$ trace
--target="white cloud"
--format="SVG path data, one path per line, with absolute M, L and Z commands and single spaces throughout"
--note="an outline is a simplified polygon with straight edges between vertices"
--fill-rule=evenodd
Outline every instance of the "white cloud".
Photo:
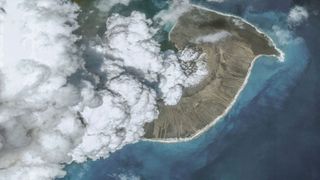
M 294 43 L 299 43 L 303 40 L 299 37 L 294 37 L 294 36 L 290 30 L 281 28 L 281 27 L 274 25 L 273 27 L 272 25 L 272 30 L 273 30 L 278 42 L 282 45 L 286 45 Z
M 273 26 L 272 28 L 275 33 L 276 36 L 278 40 L 281 45 L 288 45 L 286 44 L 290 43 L 291 38 L 292 40 L 292 35 L 290 31 L 283 29 L 282 29 L 278 26 Z
M 195 51 L 188 54 L 192 59 L 187 59 L 191 62 L 195 62 L 197 69 L 186 75 L 180 63 L 182 54 L 187 58 L 184 52 L 176 54 L 172 51 L 168 51 L 163 54 L 160 50 L 160 45 L 152 38 L 155 31 L 149 27 L 151 21 L 146 19 L 144 14 L 137 12 L 133 12 L 130 17 L 125 17 L 115 14 L 108 18 L 106 26 L 107 30 L 105 33 L 104 44 L 96 47 L 97 52 L 103 53 L 105 55 L 101 70 L 107 78 L 104 86 L 106 90 L 98 92 L 103 99 L 102 105 L 95 108 L 89 108 L 85 107 L 82 113 L 87 125 L 87 130 L 80 145 L 72 151 L 74 161 L 83 162 L 88 157 L 92 159 L 97 159 L 101 157 L 106 157 L 109 153 L 121 148 L 126 144 L 138 141 L 144 133 L 143 126 L 146 122 L 150 122 L 157 117 L 158 111 L 156 103 L 157 99 L 163 99 L 166 104 L 174 105 L 178 102 L 182 94 L 182 88 L 188 86 L 198 83 L 207 73 L 202 55 Z
M 113 14 L 107 21 L 107 30 L 105 34 L 104 44 L 94 47 L 96 51 L 104 55 L 100 74 L 87 73 L 84 63 L 75 44 L 79 37 L 73 35 L 73 31 L 79 27 L 76 21 L 78 7 L 68 1 L 60 0 L 24 0 L 6 1 L 0 0 L 0 5 L 5 11 L 0 11 L 0 45 L 0 83 L 0 180 L 14 180 L 18 179 L 45 180 L 65 176 L 62 163 L 69 163 L 73 161 L 82 162 L 88 158 L 95 159 L 107 156 L 126 144 L 136 142 L 144 134 L 143 127 L 144 123 L 149 122 L 156 118 L 158 114 L 156 103 L 160 98 L 167 104 L 174 104 L 178 102 L 182 94 L 182 88 L 196 84 L 206 75 L 205 56 L 190 48 L 176 54 L 172 51 L 161 52 L 158 43 L 152 38 L 156 30 L 150 28 L 151 20 L 147 20 L 143 14 L 134 12 L 128 17 Z M 95 83 L 80 78 L 79 83 L 69 82 L 69 77 L 75 75 L 77 71 L 82 71 L 86 77 L 93 76 L 94 79 L 104 79 Z
M 198 44 L 203 43 L 216 43 L 232 35 L 230 34 L 232 33 L 230 33 L 226 31 L 219 31 L 219 32 L 211 34 L 205 35 L 198 37 L 193 41 Z
M 306 20 L 308 19 L 309 15 L 307 11 L 304 7 L 300 6 L 296 6 L 292 8 L 289 13 L 287 20 L 290 26 L 297 26 L 301 24 Z
M 122 173 L 120 174 L 113 174 L 112 177 L 116 179 L 123 180 L 140 180 L 142 179 L 138 176 L 131 173 Z
M 214 2 L 221 3 L 225 1 L 226 0 L 206 0 L 209 2 Z
M 0 132 L 2 148 L 0 150 L 0 179 L 10 180 L 21 179 L 51 179 L 57 176 L 63 176 L 65 173 L 59 163 L 67 162 L 71 160 L 68 154 L 75 145 L 78 135 L 82 135 L 81 125 L 77 118 L 77 114 L 69 109 L 79 101 L 80 91 L 72 85 L 67 83 L 67 77 L 74 73 L 83 63 L 76 51 L 75 42 L 79 38 L 71 34 L 78 26 L 76 20 L 78 7 L 65 1 L 59 0 L 55 1 L 43 0 L 33 1 L 18 0 L 2 2 L 0 7 L 4 9 L 0 32 L 1 42 L 0 78 L 1 86 L 0 97 L 1 101 L 0 110 Z M 57 129 L 62 124 L 67 124 L 72 128 L 67 130 L 63 128 Z
M 183 87 L 189 87 L 194 85 L 198 83 L 207 75 L 206 62 L 205 55 L 199 53 L 191 48 L 187 48 L 177 53 L 179 54 L 174 54 L 171 50 L 163 54 L 164 60 L 163 67 L 161 71 L 159 88 L 161 89 L 162 98 L 167 105 L 173 105 L 177 104 L 181 97 L 182 93 Z
M 162 97 L 167 104 L 172 104 L 176 103 L 173 99 L 180 99 L 181 94 L 182 90 L 181 91 L 182 86 L 188 86 L 193 83 L 188 83 L 192 78 L 195 84 L 198 78 L 198 82 L 205 75 L 206 71 L 204 68 L 200 68 L 203 61 L 198 53 L 194 51 L 192 52 L 197 55 L 190 58 L 190 61 L 197 61 L 199 68 L 188 76 L 186 76 L 181 68 L 181 64 L 179 62 L 181 54 L 177 55 L 171 51 L 163 53 L 160 52 L 160 45 L 154 40 L 152 38 L 156 30 L 150 28 L 151 21 L 146 19 L 144 15 L 137 12 L 133 12 L 130 18 L 125 18 L 119 15 L 114 15 L 108 19 L 106 37 L 105 52 L 113 57 L 117 59 L 117 61 L 113 60 L 114 65 L 116 63 L 118 67 L 124 66 L 126 68 L 135 71 L 135 73 L 140 75 L 143 80 L 153 83 L 159 83 L 160 93 L 164 97 Z M 175 98 L 173 96 L 172 90 L 177 90 L 175 93 Z M 108 76 L 114 77 L 118 75 L 109 74 Z M 192 57 L 193 54 L 188 54 Z M 158 79 L 160 76 L 160 83 Z
M 192 7 L 188 0 L 175 0 L 169 5 L 168 9 L 167 9 L 160 11 L 156 16 L 155 14 L 154 20 L 159 21 L 161 25 L 166 24 L 164 23 L 174 24 L 181 15 L 188 11 Z
M 234 18 L 235 19 L 232 19 L 233 24 L 237 26 L 241 29 L 244 29 L 244 24 L 242 20 Z
M 95 7 L 99 9 L 99 10 L 103 12 L 107 12 L 114 6 L 118 4 L 128 5 L 130 2 L 130 0 L 97 0 L 95 3 Z

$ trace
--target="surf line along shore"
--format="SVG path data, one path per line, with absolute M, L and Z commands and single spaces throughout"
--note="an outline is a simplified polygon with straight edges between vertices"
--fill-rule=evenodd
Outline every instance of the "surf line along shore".
M 273 40 L 253 25 L 240 17 L 212 10 L 196 5 L 191 5 L 190 10 L 181 15 L 169 33 L 169 40 L 174 43 L 177 49 L 182 49 L 191 44 L 197 48 L 202 49 L 207 56 L 207 64 L 209 71 L 208 77 L 201 81 L 197 87 L 187 88 L 184 91 L 184 95 L 178 104 L 173 106 L 167 106 L 163 104 L 159 103 L 159 118 L 145 125 L 145 135 L 142 141 L 148 141 L 166 143 L 174 143 L 192 140 L 205 132 L 218 122 L 227 114 L 238 98 L 248 81 L 254 64 L 257 59 L 262 56 L 270 56 L 278 58 L 280 61 L 284 61 L 284 54 L 276 45 Z M 230 33 L 230 36 L 220 41 L 212 43 L 208 42 L 198 43 L 194 44 L 194 40 L 198 37 L 204 37 L 224 31 Z

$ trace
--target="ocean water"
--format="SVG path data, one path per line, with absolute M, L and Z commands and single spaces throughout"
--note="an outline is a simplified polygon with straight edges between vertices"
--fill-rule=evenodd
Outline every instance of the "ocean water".
M 320 7 L 320 3 L 316 0 L 300 1 L 284 0 L 280 2 L 275 0 L 234 0 L 221 3 L 209 3 L 203 1 L 192 1 L 212 9 L 241 16 L 258 27 L 270 36 L 286 55 L 284 62 L 279 62 L 276 58 L 266 57 L 259 58 L 255 64 L 248 83 L 230 112 L 213 127 L 198 138 L 187 142 L 167 144 L 143 141 L 129 145 L 114 153 L 104 160 L 92 161 L 82 164 L 72 164 L 66 167 L 68 173 L 64 180 L 106 180 L 119 179 L 172 180 L 207 179 L 221 180 L 320 180 L 320 57 L 320 16 L 316 15 Z M 310 16 L 307 22 L 295 28 L 289 28 L 285 22 L 289 11 L 295 4 L 307 6 Z M 162 1 L 150 0 L 145 10 L 151 17 L 153 13 L 166 5 Z M 138 7 L 139 1 L 131 5 L 133 9 Z

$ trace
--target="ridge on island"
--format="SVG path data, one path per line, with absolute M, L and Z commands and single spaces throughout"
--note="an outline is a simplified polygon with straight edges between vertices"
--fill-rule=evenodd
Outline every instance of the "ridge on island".
M 193 87 L 185 88 L 183 96 L 177 105 L 168 106 L 159 101 L 159 117 L 151 123 L 147 123 L 144 128 L 146 133 L 143 138 L 154 140 L 166 141 L 183 139 L 189 139 L 196 136 L 203 130 L 216 121 L 225 114 L 232 105 L 246 83 L 248 77 L 252 66 L 256 58 L 261 55 L 282 56 L 281 52 L 276 48 L 271 39 L 259 31 L 254 27 L 240 18 L 232 16 L 227 16 L 211 11 L 196 7 L 192 7 L 189 11 L 185 12 L 178 20 L 169 35 L 170 41 L 174 43 L 178 50 L 183 50 L 186 46 L 191 46 L 202 51 L 206 56 L 207 60 L 208 76 L 201 81 L 197 86 Z

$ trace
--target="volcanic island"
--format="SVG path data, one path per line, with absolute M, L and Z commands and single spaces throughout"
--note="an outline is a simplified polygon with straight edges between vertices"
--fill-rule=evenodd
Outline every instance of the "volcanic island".
M 251 24 L 240 18 L 235 16 L 220 13 L 195 6 L 192 6 L 189 10 L 180 16 L 169 34 L 169 39 L 175 46 L 178 50 L 182 50 L 186 47 L 193 47 L 202 51 L 206 55 L 208 74 L 198 85 L 184 89 L 182 98 L 177 105 L 166 105 L 162 102 L 158 102 L 159 110 L 159 114 L 158 118 L 144 126 L 145 133 L 144 138 L 147 140 L 167 142 L 172 142 L 191 139 L 207 129 L 215 123 L 226 114 L 237 98 L 246 83 L 251 71 L 252 66 L 257 58 L 263 55 L 268 56 L 283 57 L 282 53 L 275 45 L 270 38 L 261 32 Z

